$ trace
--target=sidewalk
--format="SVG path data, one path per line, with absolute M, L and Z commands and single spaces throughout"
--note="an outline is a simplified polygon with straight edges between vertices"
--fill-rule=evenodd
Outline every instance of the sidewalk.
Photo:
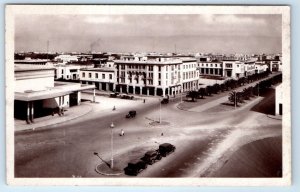
M 82 116 L 88 114 L 91 110 L 92 112 L 92 106 L 84 103 L 81 103 L 81 105 L 72 107 L 66 109 L 64 115 L 62 116 L 58 116 L 60 115 L 56 114 L 53 116 L 50 115 L 48 116 L 37 118 L 34 119 L 34 123 L 30 124 L 27 124 L 25 120 L 21 120 L 17 119 L 14 120 L 15 127 L 15 131 L 34 130 L 34 129 L 65 122 Z

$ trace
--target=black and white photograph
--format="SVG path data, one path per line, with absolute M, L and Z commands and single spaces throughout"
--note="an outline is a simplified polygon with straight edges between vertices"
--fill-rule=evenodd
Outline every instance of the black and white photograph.
M 209 185 L 213 186 L 226 185 L 291 185 L 291 174 L 290 37 L 290 6 L 269 6 L 139 5 L 6 5 L 6 112 L 7 178 L 9 184 L 16 185 L 155 185 L 163 186 L 174 185 Z

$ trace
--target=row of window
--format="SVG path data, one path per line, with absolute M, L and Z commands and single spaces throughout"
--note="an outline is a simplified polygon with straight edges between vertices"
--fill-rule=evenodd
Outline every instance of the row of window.
M 93 73 L 88 73 L 88 78 L 93 78 Z M 102 73 L 102 79 L 106 79 L 106 74 Z M 98 79 L 99 79 L 99 74 L 97 73 L 95 73 L 95 78 Z M 82 72 L 82 76 L 84 79 L 86 75 L 85 72 Z M 112 80 L 112 74 L 107 74 L 109 75 L 109 79 Z
M 196 71 L 191 71 L 187 72 L 183 72 L 183 80 L 191 78 L 196 78 Z
M 183 69 L 187 69 L 196 68 L 196 64 L 183 64 Z
M 205 63 L 207 64 L 202 63 L 201 66 L 204 67 L 204 66 L 209 67 L 209 66 L 212 67 L 222 67 L 222 64 L 214 64 L 210 63 L 212 64 L 209 64 Z

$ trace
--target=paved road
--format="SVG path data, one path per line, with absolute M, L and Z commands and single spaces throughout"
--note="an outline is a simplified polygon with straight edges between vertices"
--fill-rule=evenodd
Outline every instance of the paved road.
M 97 151 L 104 160 L 109 161 L 111 153 L 110 146 L 110 123 L 114 121 L 115 127 L 114 149 L 115 161 L 123 161 L 124 165 L 132 158 L 144 153 L 148 149 L 157 147 L 157 143 L 170 142 L 177 147 L 176 152 L 149 167 L 138 176 L 143 177 L 194 177 L 205 176 L 220 165 L 225 158 L 244 144 L 260 138 L 271 137 L 281 135 L 281 121 L 271 119 L 263 114 L 251 111 L 249 109 L 261 100 L 258 98 L 240 109 L 229 112 L 205 113 L 182 111 L 176 107 L 178 100 L 167 105 L 162 105 L 162 126 L 153 126 L 149 124 L 159 118 L 159 102 L 147 103 L 138 107 L 131 106 L 116 111 L 96 109 L 91 113 L 74 121 L 56 125 L 56 129 L 42 129 L 34 132 L 16 133 L 15 138 L 15 177 L 70 177 L 74 176 L 89 177 L 102 177 L 95 172 L 95 166 L 99 163 L 99 159 L 92 154 Z M 133 107 L 139 112 L 135 119 L 124 119 L 126 112 Z M 125 137 L 117 136 L 121 129 L 125 130 Z

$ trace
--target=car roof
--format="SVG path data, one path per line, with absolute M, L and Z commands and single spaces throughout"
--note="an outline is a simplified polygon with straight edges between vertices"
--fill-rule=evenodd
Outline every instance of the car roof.
M 165 143 L 158 146 L 162 147 L 166 147 L 173 146 L 173 145 L 169 143 Z
M 136 160 L 132 160 L 127 164 L 136 164 L 140 162 L 142 162 L 142 160 L 138 159 L 134 159 Z
M 146 155 L 150 155 L 154 153 L 158 153 L 154 150 L 149 150 L 151 151 L 148 151 L 144 154 Z

